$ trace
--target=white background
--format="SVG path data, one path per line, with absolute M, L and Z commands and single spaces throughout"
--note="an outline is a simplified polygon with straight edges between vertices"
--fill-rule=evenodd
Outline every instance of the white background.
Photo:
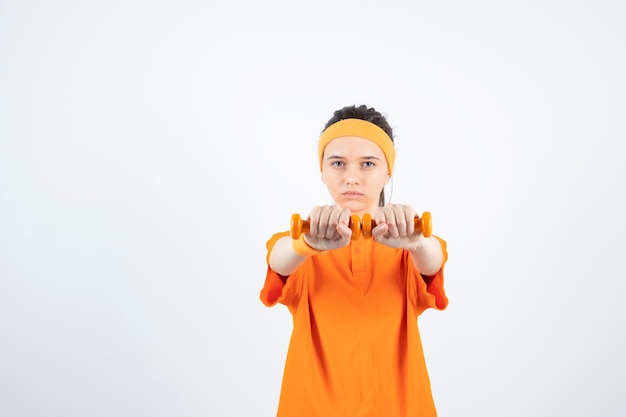
M 439 416 L 625 416 L 626 408 L 625 312 L 622 306 L 626 275 L 624 200 L 626 121 L 626 4 L 621 1 L 314 1 L 63 1 L 1 0 L 0 5 L 0 416 L 274 416 L 292 321 L 286 307 L 265 308 L 257 298 L 265 276 L 265 242 L 273 232 L 287 229 L 291 213 L 307 214 L 313 205 L 330 203 L 316 164 L 316 139 L 334 109 L 364 103 L 386 114 L 395 130 L 398 154 L 392 200 L 432 212 L 434 232 L 448 241 L 450 256 L 445 275 L 450 307 L 444 312 L 426 311 L 419 320 Z

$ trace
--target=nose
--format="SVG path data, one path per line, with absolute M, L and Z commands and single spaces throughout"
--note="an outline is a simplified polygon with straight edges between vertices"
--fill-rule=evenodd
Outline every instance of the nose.
M 358 185 L 360 182 L 360 176 L 361 172 L 358 166 L 351 165 L 347 168 L 346 173 L 346 183 L 349 185 Z

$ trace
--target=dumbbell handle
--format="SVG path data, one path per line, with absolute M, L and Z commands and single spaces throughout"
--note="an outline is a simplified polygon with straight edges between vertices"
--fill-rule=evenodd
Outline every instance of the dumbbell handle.
M 422 217 L 414 217 L 414 232 L 421 232 L 424 237 L 430 237 L 432 234 L 432 217 L 430 212 L 423 212 Z M 361 227 L 362 233 L 365 238 L 369 238 L 373 235 L 371 233 L 372 229 L 376 227 L 376 222 L 372 218 L 370 214 L 366 213 L 363 217 Z
M 292 215 L 291 222 L 290 232 L 292 239 L 298 239 L 302 233 L 310 233 L 310 221 L 301 219 L 300 215 L 296 213 Z M 361 223 L 360 219 L 358 215 L 351 215 L 348 226 L 352 231 L 352 240 L 357 240 L 361 235 Z
M 371 238 L 371 232 L 374 227 L 376 227 L 376 222 L 372 219 L 370 214 L 364 214 L 362 221 L 357 215 L 353 215 L 350 217 L 349 226 L 352 231 L 352 241 L 360 238 L 361 234 L 366 238 Z M 301 219 L 300 214 L 292 214 L 290 232 L 292 239 L 298 239 L 302 233 L 310 233 L 310 221 Z M 414 226 L 415 232 L 421 232 L 423 236 L 428 237 L 432 236 L 432 218 L 430 212 L 424 212 L 422 216 L 414 218 Z

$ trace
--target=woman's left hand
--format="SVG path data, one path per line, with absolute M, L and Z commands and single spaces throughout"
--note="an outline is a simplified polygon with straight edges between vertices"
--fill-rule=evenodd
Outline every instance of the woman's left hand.
M 372 229 L 372 235 L 376 241 L 390 247 L 403 249 L 414 251 L 419 249 L 425 238 L 420 232 L 415 232 L 414 219 L 417 215 L 416 211 L 409 205 L 393 204 L 389 204 L 384 207 L 379 207 L 374 217 L 376 223 L 376 227 Z

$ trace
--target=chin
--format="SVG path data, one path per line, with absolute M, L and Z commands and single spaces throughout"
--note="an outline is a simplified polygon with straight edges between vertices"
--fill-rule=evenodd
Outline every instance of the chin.
M 370 211 L 368 205 L 362 203 L 358 203 L 353 201 L 349 201 L 342 204 L 340 205 L 344 208 L 345 208 L 349 209 L 352 214 L 356 214 L 361 215 Z

